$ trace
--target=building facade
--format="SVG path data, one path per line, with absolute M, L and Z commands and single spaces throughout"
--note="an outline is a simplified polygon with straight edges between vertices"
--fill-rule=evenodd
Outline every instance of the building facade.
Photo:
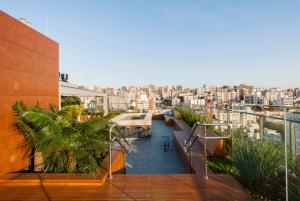
M 0 175 L 8 172 L 17 171 L 27 167 L 29 159 L 24 147 L 19 146 L 24 142 L 23 135 L 19 133 L 13 125 L 14 121 L 14 114 L 12 110 L 12 105 L 17 101 L 22 101 L 26 104 L 39 104 L 41 107 L 48 108 L 50 104 L 58 105 L 59 88 L 58 84 L 59 52 L 59 44 L 30 27 L 1 11 L 0 12 L 0 101 Z

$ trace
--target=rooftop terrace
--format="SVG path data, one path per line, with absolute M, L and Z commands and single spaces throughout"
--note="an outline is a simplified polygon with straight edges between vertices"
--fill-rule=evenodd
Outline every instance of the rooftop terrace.
M 4 177 L 0 178 L 0 200 L 201 200 L 205 201 L 212 200 L 253 200 L 249 194 L 231 175 L 217 174 L 209 173 L 209 179 L 204 179 L 201 171 L 193 171 L 197 174 L 188 174 L 188 170 L 182 161 L 179 153 L 175 145 L 171 145 L 166 152 L 161 142 L 161 136 L 168 136 L 172 140 L 173 133 L 174 129 L 183 129 L 181 132 L 188 128 L 181 120 L 171 126 L 167 126 L 162 120 L 154 120 L 152 127 L 152 137 L 144 139 L 135 139 L 132 141 L 133 151 L 127 158 L 126 174 L 114 174 L 113 179 L 110 181 L 98 176 L 94 178 L 88 175 L 68 174 L 11 174 Z M 202 163 L 194 162 L 195 169 L 200 169 L 204 167 Z M 170 119 L 165 118 L 165 122 L 170 125 Z

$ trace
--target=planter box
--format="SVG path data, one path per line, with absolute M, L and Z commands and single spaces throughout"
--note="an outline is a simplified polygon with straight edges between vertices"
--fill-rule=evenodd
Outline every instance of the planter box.
M 108 176 L 109 164 L 109 156 L 107 156 L 102 163 L 102 167 L 98 173 L 94 175 L 85 173 L 11 173 L 4 175 L 0 177 L 0 181 L 1 185 L 6 185 L 13 186 L 18 185 L 22 186 L 27 185 L 31 186 L 50 185 L 56 185 L 85 186 L 102 186 L 105 182 Z M 125 173 L 125 155 L 124 151 L 117 148 L 113 148 L 112 157 L 112 167 L 113 173 Z

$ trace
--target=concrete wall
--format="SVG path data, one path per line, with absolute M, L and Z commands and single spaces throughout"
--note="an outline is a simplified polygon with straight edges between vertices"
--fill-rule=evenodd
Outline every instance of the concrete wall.
M 58 75 L 59 47 L 58 43 L 52 40 L 1 11 L 0 12 L 0 175 L 8 172 L 17 171 L 28 166 L 28 158 L 25 152 L 25 148 L 21 146 L 23 139 L 22 135 L 13 127 L 14 117 L 11 107 L 16 101 L 22 101 L 29 104 L 35 104 L 38 102 L 40 106 L 49 108 L 49 104 L 58 104 Z

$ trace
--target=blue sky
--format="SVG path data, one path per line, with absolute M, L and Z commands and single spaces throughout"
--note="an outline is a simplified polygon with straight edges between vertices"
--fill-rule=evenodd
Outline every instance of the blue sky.
M 255 1 L 205 0 L 111 0 L 87 0 L 83 1 L 69 0 L 34 1 L 30 0 L 0 0 L 0 9 L 16 18 L 23 17 L 31 21 L 34 28 L 45 34 L 46 19 L 48 19 L 48 36 L 60 43 L 60 72 L 69 73 L 72 82 L 89 86 L 95 85 L 116 87 L 133 84 L 142 85 L 150 84 L 167 85 L 181 84 L 185 86 L 197 87 L 203 84 L 214 85 L 231 85 L 241 83 L 246 83 L 261 86 L 300 87 L 300 1 L 259 0 Z

